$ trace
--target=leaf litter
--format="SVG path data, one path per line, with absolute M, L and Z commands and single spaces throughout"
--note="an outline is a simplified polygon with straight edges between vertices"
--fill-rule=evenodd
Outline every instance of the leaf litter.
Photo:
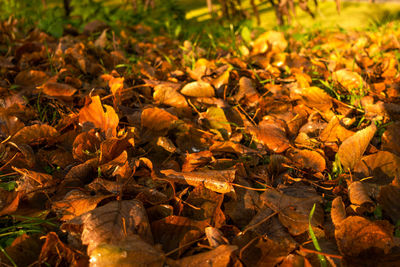
M 304 43 L 287 33 L 267 31 L 246 46 L 237 38 L 241 53 L 232 49 L 209 52 L 187 40 L 182 44 L 166 35 L 135 37 L 134 31 L 148 33 L 148 28 L 138 25 L 109 38 L 110 30 L 100 31 L 97 40 L 69 34 L 58 40 L 34 29 L 24 37 L 12 26 L 19 21 L 12 19 L 2 23 L 0 47 L 12 44 L 1 57 L 0 106 L 0 174 L 1 182 L 0 225 L 12 239 L 1 239 L 1 261 L 7 264 L 65 266 L 254 266 L 319 265 L 322 258 L 332 266 L 356 266 L 372 263 L 379 266 L 400 264 L 400 249 L 399 115 L 398 28 L 390 25 L 382 32 L 324 32 Z M 38 228 L 14 231 L 10 223 L 28 221 L 42 213 Z M 36 251 L 32 257 L 23 257 L 27 251 Z M 45 224 L 49 219 L 57 223 Z

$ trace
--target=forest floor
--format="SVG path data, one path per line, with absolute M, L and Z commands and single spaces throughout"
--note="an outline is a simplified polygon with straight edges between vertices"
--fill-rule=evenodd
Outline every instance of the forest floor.
M 245 27 L 228 29 L 224 39 L 216 39 L 210 34 L 207 48 L 197 39 L 180 41 L 167 34 L 155 35 L 151 28 L 140 24 L 122 29 L 117 33 L 99 21 L 87 24 L 82 34 L 71 26 L 60 39 L 35 29 L 25 33 L 15 18 L 0 23 L 0 261 L 7 266 L 156 266 L 354 266 L 400 266 L 400 80 L 400 27 L 396 22 L 362 31 L 333 29 L 299 32 L 295 30 L 262 32 Z

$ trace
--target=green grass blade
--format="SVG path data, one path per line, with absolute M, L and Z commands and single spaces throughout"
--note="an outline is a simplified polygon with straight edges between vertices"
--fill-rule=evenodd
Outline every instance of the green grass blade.
M 321 252 L 321 249 L 319 245 L 318 241 L 312 228 L 311 222 L 316 206 L 315 202 L 309 216 L 309 232 L 314 246 L 317 251 Z M 326 267 L 328 266 L 327 263 L 325 256 L 318 254 L 318 256 L 320 263 L 322 267 Z

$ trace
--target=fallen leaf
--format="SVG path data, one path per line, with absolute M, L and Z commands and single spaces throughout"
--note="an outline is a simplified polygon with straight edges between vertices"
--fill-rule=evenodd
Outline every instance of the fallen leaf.
M 349 256 L 358 256 L 362 253 L 365 253 L 377 255 L 388 254 L 394 245 L 393 240 L 393 226 L 387 221 L 377 220 L 379 221 L 371 221 L 359 216 L 350 216 L 341 222 L 335 229 L 335 236 L 339 250 L 343 254 Z
M 376 127 L 374 122 L 372 122 L 371 125 L 357 132 L 353 135 L 345 140 L 343 142 L 340 146 L 338 152 L 338 157 L 345 170 L 352 170 L 361 159 L 361 158 L 368 146 L 370 142 L 376 131 Z
M 178 266 L 195 267 L 218 266 L 229 266 L 233 252 L 239 248 L 237 246 L 227 245 L 221 245 L 216 248 L 207 252 L 199 253 L 199 254 L 183 258 L 175 262 Z
M 103 106 L 99 96 L 92 96 L 91 98 L 92 102 L 88 105 L 82 108 L 79 113 L 79 123 L 82 124 L 86 122 L 93 123 L 94 126 L 101 129 L 105 132 L 107 137 L 116 136 L 117 130 L 116 132 L 117 125 L 118 127 L 119 120 L 118 116 L 112 107 L 107 105 L 103 105 L 106 111 L 103 110 Z
M 47 142 L 51 139 L 56 137 L 59 135 L 58 131 L 54 128 L 48 125 L 44 124 L 35 124 L 31 126 L 26 126 L 17 132 L 11 137 L 10 141 L 15 143 L 18 144 L 38 144 Z
M 250 127 L 249 130 L 253 135 L 255 140 L 263 144 L 270 150 L 276 153 L 282 153 L 290 147 L 290 144 L 286 136 L 286 132 L 275 124 L 270 123 L 262 121 L 258 127 Z
M 170 86 L 161 84 L 154 87 L 153 99 L 158 102 L 158 103 L 167 105 L 178 108 L 187 108 L 188 104 L 185 97 L 175 89 Z
M 233 187 L 231 184 L 235 177 L 235 170 L 228 170 L 218 171 L 210 170 L 199 172 L 177 172 L 173 170 L 169 169 L 170 170 L 161 170 L 161 173 L 167 176 L 169 180 L 179 183 L 188 184 L 194 186 L 204 185 L 207 188 L 213 191 L 220 193 L 228 193 L 234 191 Z
M 193 97 L 213 97 L 215 94 L 214 89 L 209 83 L 201 81 L 197 81 L 186 84 L 181 90 L 180 93 L 186 96 Z
M 307 169 L 311 169 L 317 172 L 321 172 L 325 170 L 326 166 L 326 163 L 324 158 L 321 154 L 316 151 L 314 151 L 303 149 L 304 150 L 296 149 L 292 149 L 288 151 L 287 157 L 292 160 L 295 164 L 302 168 Z
M 70 97 L 75 94 L 75 92 L 78 90 L 73 87 L 67 84 L 60 83 L 54 82 L 48 82 L 43 85 L 44 86 L 38 87 L 41 88 L 43 93 L 49 96 L 54 97 Z

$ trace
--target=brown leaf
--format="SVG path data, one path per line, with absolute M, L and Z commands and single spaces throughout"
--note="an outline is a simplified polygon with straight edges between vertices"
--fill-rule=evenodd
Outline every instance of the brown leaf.
M 398 156 L 400 156 L 400 138 L 398 134 L 400 130 L 400 122 L 395 122 L 392 124 L 388 125 L 388 126 L 385 132 L 383 133 L 382 138 L 382 149 L 395 153 Z
M 103 107 L 99 96 L 92 96 L 91 98 L 92 102 L 88 105 L 82 108 L 79 113 L 79 123 L 82 124 L 86 122 L 90 122 L 96 127 L 101 129 L 105 132 L 107 137 L 116 136 L 117 130 L 116 132 L 117 125 L 118 127 L 119 120 L 118 116 L 112 107 L 104 104 L 106 111 L 103 110 Z
M 335 236 L 339 250 L 343 254 L 349 256 L 358 256 L 362 253 L 368 253 L 368 255 L 375 254 L 379 255 L 383 253 L 385 254 L 389 253 L 391 249 L 394 245 L 393 240 L 393 226 L 387 221 L 370 221 L 362 217 L 356 216 L 351 216 L 342 221 L 339 226 L 335 230 Z
M 158 221 L 153 222 L 151 225 L 153 234 L 155 238 L 155 242 L 162 244 L 164 252 L 169 252 L 175 249 L 180 248 L 177 254 L 181 255 L 188 247 L 183 245 L 185 245 L 197 239 L 203 235 L 205 227 L 209 226 L 207 222 L 201 221 L 196 221 L 185 217 L 175 216 L 169 216 Z
M 49 77 L 46 73 L 42 71 L 32 70 L 25 70 L 20 72 L 19 72 L 15 78 L 15 82 L 17 85 L 30 87 L 34 87 L 42 84 L 49 79 Z
M 96 153 L 100 146 L 101 142 L 97 133 L 92 130 L 88 132 L 84 132 L 78 135 L 75 139 L 72 146 L 72 152 L 74 159 L 79 160 L 82 162 L 84 162 L 94 157 L 98 157 Z
M 205 233 L 208 241 L 211 247 L 215 248 L 221 245 L 224 245 L 229 244 L 229 241 L 224 237 L 222 232 L 218 229 L 214 227 L 206 227 L 205 229 Z
M 376 131 L 376 127 L 374 122 L 372 122 L 371 125 L 357 132 L 352 136 L 346 139 L 340 146 L 338 152 L 338 157 L 346 172 L 348 169 L 352 170 L 361 159 L 362 155 L 363 155 Z
M 54 97 L 70 97 L 78 90 L 73 87 L 67 84 L 60 83 L 54 82 L 46 82 L 41 88 L 43 93 L 49 96 Z
M 275 124 L 262 121 L 258 127 L 252 127 L 248 129 L 252 134 L 255 140 L 263 144 L 270 150 L 276 153 L 282 153 L 290 147 L 290 144 L 286 136 L 286 132 L 281 128 Z
M 353 205 L 356 205 L 360 207 L 360 209 L 357 214 L 362 214 L 365 212 L 363 211 L 372 212 L 375 208 L 375 206 L 371 199 L 370 199 L 366 190 L 364 187 L 363 183 L 359 181 L 356 181 L 351 183 L 348 187 L 348 191 L 350 200 Z
M 182 172 L 191 172 L 196 169 L 204 166 L 210 162 L 211 162 L 213 154 L 209 151 L 201 151 L 197 153 L 187 153 L 185 157 L 185 161 L 182 166 Z
M 6 215 L 7 214 L 11 214 L 17 210 L 22 193 L 13 191 L 8 191 L 2 188 L 0 188 L 0 216 Z
M 94 196 L 87 194 L 80 190 L 70 190 L 63 200 L 54 202 L 52 204 L 52 209 L 56 211 L 57 213 L 62 215 L 61 220 L 69 220 L 84 213 L 92 210 L 96 207 L 99 202 L 108 197 L 104 195 L 94 195 Z
M 319 153 L 317 151 L 313 151 L 304 149 L 303 150 L 297 149 L 292 149 L 288 151 L 288 158 L 290 159 L 296 164 L 300 167 L 306 169 L 311 169 L 317 172 L 321 172 L 325 170 L 326 166 L 325 158 Z
M 184 108 L 188 107 L 188 104 L 185 97 L 175 89 L 170 86 L 161 84 L 154 87 L 153 99 L 159 103 L 162 104 L 167 105 L 178 108 Z
M 303 187 L 293 187 L 292 189 L 289 187 L 292 192 L 288 195 L 280 192 L 274 189 L 269 189 L 261 195 L 261 199 L 266 205 L 279 214 L 279 218 L 283 225 L 288 228 L 289 232 L 293 235 L 299 235 L 307 231 L 309 226 L 309 215 L 314 203 L 316 207 L 314 215 L 312 219 L 312 225 L 317 226 L 322 225 L 324 218 L 324 212 L 320 204 L 321 200 L 320 196 L 311 190 L 305 191 Z M 291 196 L 296 195 L 298 196 Z
M 167 111 L 163 109 L 157 108 L 147 108 L 142 111 L 141 118 L 141 125 L 146 128 L 155 131 L 161 131 L 168 130 L 171 126 L 178 118 Z
M 40 236 L 38 234 L 30 235 L 24 234 L 19 236 L 13 241 L 11 245 L 5 248 L 5 253 L 2 255 L 0 255 L 0 260 L 4 266 L 13 266 L 9 260 L 5 255 L 11 258 L 17 266 L 28 266 L 32 264 L 37 260 L 40 253 L 43 241 L 39 240 Z
M 134 235 L 139 235 L 142 239 L 152 245 L 153 240 L 145 209 L 140 201 L 134 200 L 126 200 L 122 201 L 114 201 L 86 213 L 72 220 L 68 223 L 82 225 L 82 243 L 89 246 L 87 249 L 89 256 L 97 246 L 101 244 L 115 245 L 117 246 L 127 238 Z
M 15 143 L 18 144 L 39 144 L 47 142 L 51 139 L 56 137 L 59 135 L 58 131 L 54 128 L 48 125 L 44 124 L 35 124 L 31 126 L 26 126 L 17 132 L 10 140 L 10 141 Z
M 177 266 L 194 267 L 219 266 L 228 266 L 231 260 L 231 256 L 235 250 L 239 249 L 237 246 L 227 245 L 221 245 L 216 248 L 207 252 L 199 253 L 199 254 L 183 258 L 177 261 L 176 262 Z
M 224 170 L 222 171 L 210 170 L 199 172 L 177 172 L 173 170 L 169 169 L 170 170 L 161 170 L 161 173 L 167 176 L 169 180 L 179 183 L 187 184 L 197 187 L 195 186 L 203 185 L 207 188 L 213 191 L 220 193 L 228 193 L 234 191 L 233 187 L 231 183 L 235 178 L 235 170 Z
M 237 93 L 232 97 L 238 102 L 243 98 L 247 99 L 245 100 L 251 100 L 246 103 L 247 104 L 251 106 L 254 105 L 255 101 L 253 101 L 259 99 L 259 95 L 254 85 L 252 80 L 246 77 L 241 77 L 239 81 L 239 89 Z
M 102 267 L 137 266 L 160 267 L 164 266 L 165 257 L 162 252 L 152 246 L 144 241 L 137 235 L 132 235 L 121 241 L 118 245 L 102 244 L 98 246 L 91 252 L 90 257 L 91 266 Z
M 345 219 L 346 219 L 346 213 L 345 206 L 340 196 L 337 196 L 332 202 L 331 214 L 331 218 L 333 223 L 336 227 Z
M 340 120 L 337 116 L 334 116 L 329 122 L 327 126 L 324 128 L 319 137 L 322 142 L 327 142 L 331 143 L 342 142 L 354 134 L 355 133 L 351 131 L 346 129 L 342 124 Z
M 355 92 L 362 92 L 366 90 L 366 84 L 363 80 L 363 79 L 358 73 L 345 69 L 340 69 L 342 70 L 335 71 L 332 75 L 332 79 L 337 83 L 338 83 L 350 93 Z
M 310 87 L 302 89 L 301 94 L 302 97 L 306 105 L 311 108 L 315 108 L 323 112 L 326 112 L 331 109 L 332 105 L 332 99 L 326 92 L 321 89 L 317 87 Z
M 209 107 L 204 115 L 203 115 L 205 119 L 206 119 L 208 123 L 210 128 L 216 130 L 221 134 L 224 139 L 228 139 L 230 136 L 232 131 L 229 123 L 226 118 L 224 111 L 224 110 L 218 107 Z
M 59 266 L 59 262 L 64 262 L 70 266 L 83 267 L 89 265 L 89 257 L 83 254 L 82 253 L 71 248 L 60 240 L 57 234 L 53 232 L 49 232 L 45 237 L 46 241 L 41 250 L 38 261 L 40 265 L 48 264 L 52 266 Z
M 385 212 L 392 220 L 392 221 L 397 223 L 400 219 L 400 190 L 399 186 L 394 185 L 390 184 L 391 185 L 386 185 L 381 187 L 378 197 L 378 202 L 381 206 Z
M 31 170 L 23 169 L 19 169 L 15 167 L 12 168 L 17 172 L 22 175 L 22 176 L 17 183 L 18 183 L 17 191 L 20 191 L 25 193 L 26 194 L 34 193 L 39 191 L 39 189 L 43 190 L 44 188 L 47 192 L 51 192 L 55 190 L 54 185 L 58 182 L 50 174 L 37 172 Z
M 260 54 L 267 52 L 267 50 L 272 50 L 276 52 L 283 52 L 286 48 L 288 44 L 282 32 L 270 31 L 269 31 L 260 35 L 254 42 L 252 53 L 253 55 Z
M 214 89 L 209 83 L 201 81 L 196 81 L 187 84 L 180 90 L 181 94 L 192 97 L 213 97 L 215 94 Z

